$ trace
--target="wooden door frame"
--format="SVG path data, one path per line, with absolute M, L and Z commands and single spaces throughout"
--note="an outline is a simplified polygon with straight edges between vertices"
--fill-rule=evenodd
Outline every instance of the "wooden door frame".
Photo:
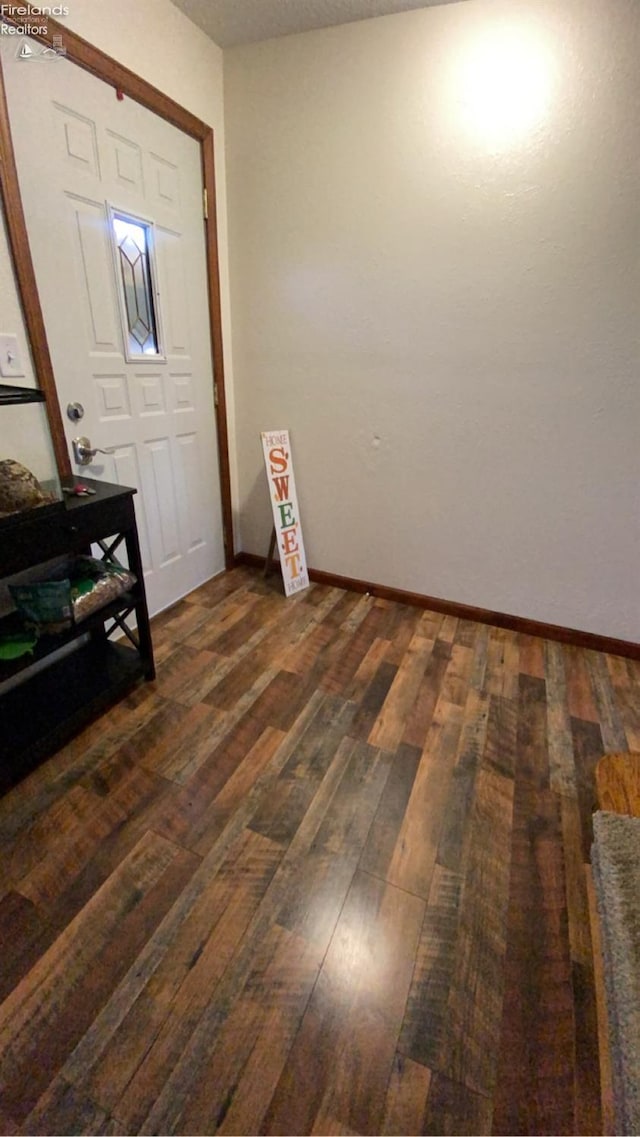
M 207 270 L 209 319 L 215 390 L 215 417 L 217 431 L 225 565 L 228 570 L 234 563 L 233 521 L 225 389 L 216 206 L 214 136 L 212 128 L 145 80 L 51 17 L 38 15 L 32 19 L 43 29 L 37 39 L 44 44 L 63 50 L 66 58 L 113 87 L 119 93 L 141 104 L 198 141 L 200 146 L 203 181 L 207 202 L 207 216 L 204 220 Z M 0 58 L 0 192 L 4 206 L 9 243 L 37 380 L 44 393 L 53 446 L 60 476 L 70 475 L 72 471 L 28 238 L 28 233 L 21 197 L 11 131 L 2 64 Z M 3 15 L 4 22 L 15 26 L 30 21 L 24 13 L 20 15 Z

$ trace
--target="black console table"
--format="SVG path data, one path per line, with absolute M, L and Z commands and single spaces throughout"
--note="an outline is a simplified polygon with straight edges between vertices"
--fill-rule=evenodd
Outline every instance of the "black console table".
M 88 553 L 91 545 L 99 545 L 103 559 L 117 558 L 119 546 L 125 545 L 129 567 L 138 581 L 133 588 L 67 631 L 40 637 L 32 654 L 13 661 L 0 661 L 0 791 L 7 789 L 81 729 L 84 725 L 142 679 L 153 680 L 155 673 L 145 589 L 133 500 L 134 489 L 83 478 L 62 480 L 67 487 L 79 482 L 95 490 L 95 495 L 83 497 L 67 496 L 60 505 L 31 510 L 5 520 L 0 529 L 0 578 L 4 579 L 60 556 Z M 0 620 L 0 631 L 10 631 L 15 625 L 15 615 Z M 124 621 L 134 612 L 137 629 L 133 631 Z

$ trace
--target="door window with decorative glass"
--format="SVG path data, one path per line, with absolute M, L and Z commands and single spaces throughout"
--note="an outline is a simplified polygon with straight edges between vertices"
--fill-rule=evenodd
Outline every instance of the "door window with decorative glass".
M 120 305 L 125 356 L 129 361 L 164 358 L 161 341 L 153 224 L 140 218 L 109 208 L 111 232 Z

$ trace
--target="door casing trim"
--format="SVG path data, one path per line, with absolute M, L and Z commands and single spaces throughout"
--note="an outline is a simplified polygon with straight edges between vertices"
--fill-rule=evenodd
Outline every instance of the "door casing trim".
M 200 145 L 203 183 L 207 198 L 207 216 L 204 220 L 209 320 L 215 390 L 215 416 L 217 432 L 225 566 L 231 568 L 234 562 L 234 536 L 224 370 L 215 175 L 214 131 L 210 126 L 142 78 L 51 17 L 38 14 L 37 21 L 43 30 L 37 38 L 49 46 L 62 45 L 66 58 L 113 87 L 119 93 L 141 104 L 198 141 Z M 60 406 L 28 239 L 28 232 L 21 198 L 2 67 L 0 58 L 0 191 L 4 207 L 9 243 L 37 380 L 44 393 L 53 447 L 60 476 L 69 476 L 72 472 Z M 5 23 L 17 25 L 29 20 L 24 14 L 2 16 Z

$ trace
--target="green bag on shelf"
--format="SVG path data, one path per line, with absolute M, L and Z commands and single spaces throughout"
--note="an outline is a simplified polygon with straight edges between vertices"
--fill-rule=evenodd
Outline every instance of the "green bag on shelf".
M 116 561 L 104 561 L 88 556 L 78 556 L 57 570 L 53 570 L 53 578 L 45 581 L 9 585 L 9 591 L 19 615 L 26 624 L 45 634 L 53 634 L 67 630 L 114 600 L 124 592 L 132 588 L 136 582 L 135 576 Z M 61 578 L 55 579 L 56 573 Z
M 30 584 L 10 585 L 9 590 L 19 614 L 28 624 L 49 632 L 57 632 L 70 628 L 72 624 L 71 584 L 69 578 L 58 580 L 51 580 Z

